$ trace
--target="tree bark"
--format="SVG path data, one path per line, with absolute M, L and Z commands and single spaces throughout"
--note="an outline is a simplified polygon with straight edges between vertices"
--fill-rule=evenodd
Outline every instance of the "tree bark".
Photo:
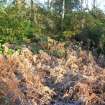
M 61 26 L 63 32 L 63 26 L 65 15 L 65 0 L 63 0 L 62 9 L 62 19 Z
M 34 5 L 33 0 L 31 0 L 31 15 L 30 19 L 33 25 L 34 21 Z
M 48 0 L 48 10 L 50 10 L 50 0 Z
M 96 0 L 93 0 L 93 9 L 97 8 L 96 7 Z

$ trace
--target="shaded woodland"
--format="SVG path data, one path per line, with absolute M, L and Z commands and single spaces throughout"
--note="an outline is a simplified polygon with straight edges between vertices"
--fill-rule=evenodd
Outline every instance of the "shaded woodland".
M 105 12 L 97 7 L 97 0 L 92 0 L 91 9 L 90 6 L 89 0 L 45 0 L 43 4 L 37 0 L 0 0 L 0 105 L 105 105 Z

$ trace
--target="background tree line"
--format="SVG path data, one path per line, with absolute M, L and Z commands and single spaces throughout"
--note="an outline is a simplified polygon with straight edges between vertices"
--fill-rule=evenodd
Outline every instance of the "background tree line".
M 87 0 L 48 0 L 43 4 L 39 3 L 35 0 L 29 0 L 27 3 L 26 0 L 10 0 L 8 3 L 7 0 L 0 0 L 0 43 L 6 43 L 4 42 L 14 43 L 18 44 L 28 42 L 26 43 L 30 43 L 33 41 L 46 40 L 48 36 L 49 37 L 53 38 L 60 41 L 67 41 L 73 39 L 75 39 L 79 41 L 83 41 L 86 44 L 90 43 L 89 49 L 96 48 L 102 53 L 105 53 L 105 15 L 103 11 L 99 9 L 96 5 L 96 0 L 92 0 L 93 4 L 91 9 L 89 9 L 89 1 Z

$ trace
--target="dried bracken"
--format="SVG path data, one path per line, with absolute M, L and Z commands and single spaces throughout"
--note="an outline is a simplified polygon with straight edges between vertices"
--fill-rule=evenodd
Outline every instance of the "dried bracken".
M 59 58 L 52 56 L 41 50 L 39 53 L 34 55 L 28 48 L 23 48 L 19 54 L 19 52 L 15 52 L 12 56 L 0 55 L 0 105 L 105 105 L 105 72 L 104 68 L 102 68 L 95 62 L 94 58 L 90 52 L 85 51 L 76 49 L 74 44 L 68 47 L 67 50 L 67 54 L 65 58 Z M 61 44 L 58 44 L 58 49 L 60 45 Z

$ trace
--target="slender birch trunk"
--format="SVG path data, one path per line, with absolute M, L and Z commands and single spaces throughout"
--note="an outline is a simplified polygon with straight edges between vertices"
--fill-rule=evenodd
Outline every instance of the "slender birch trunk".
M 62 11 L 62 21 L 61 26 L 63 32 L 63 26 L 65 15 L 65 0 L 63 0 Z

